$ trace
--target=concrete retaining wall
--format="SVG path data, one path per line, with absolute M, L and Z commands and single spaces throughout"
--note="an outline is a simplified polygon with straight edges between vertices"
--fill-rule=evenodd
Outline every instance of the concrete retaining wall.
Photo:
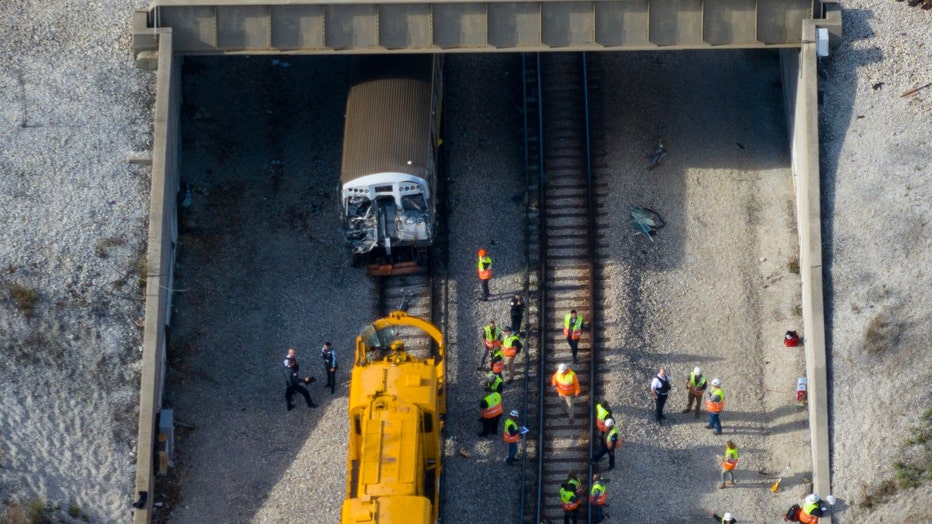
M 162 389 L 164 383 L 167 330 L 170 320 L 171 298 L 177 237 L 177 194 L 180 177 L 179 167 L 180 158 L 181 60 L 175 60 L 172 51 L 172 35 L 170 29 L 158 30 L 158 45 L 155 112 L 151 179 L 147 261 L 146 308 L 137 446 L 136 484 L 137 496 L 146 493 L 146 501 L 143 507 L 134 510 L 134 523 L 148 523 L 151 519 L 151 509 L 154 496 L 154 480 L 156 464 L 157 420 L 161 407 Z

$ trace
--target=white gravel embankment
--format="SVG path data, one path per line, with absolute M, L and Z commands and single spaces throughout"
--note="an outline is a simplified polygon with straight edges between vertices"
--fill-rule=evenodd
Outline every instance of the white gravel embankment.
M 126 522 L 132 502 L 142 300 L 138 283 L 145 244 L 149 168 L 128 162 L 151 148 L 152 74 L 135 69 L 131 59 L 130 16 L 140 2 L 88 2 L 80 9 L 59 0 L 41 3 L 0 3 L 0 438 L 0 503 L 46 501 L 64 522 L 71 504 L 92 522 Z M 336 173 L 341 107 L 332 94 L 345 87 L 309 61 L 301 76 L 264 63 L 230 68 L 229 98 L 215 108 L 188 107 L 202 134 L 186 135 L 186 176 L 195 182 L 189 236 L 182 248 L 171 393 L 177 417 L 196 426 L 180 444 L 175 471 L 182 480 L 181 503 L 164 514 L 175 521 L 336 522 L 345 487 L 345 398 L 311 390 L 323 408 L 284 412 L 279 363 L 284 347 L 298 346 L 304 369 L 321 378 L 316 352 L 323 339 L 332 339 L 346 361 L 355 329 L 371 317 L 369 287 L 337 248 L 331 185 L 313 184 L 314 177 Z M 740 521 L 772 522 L 777 508 L 802 496 L 808 460 L 805 429 L 785 400 L 800 363 L 779 347 L 775 362 L 741 362 L 722 374 L 734 392 L 723 420 L 744 439 L 741 472 L 758 482 L 719 492 L 711 456 L 721 452 L 722 443 L 684 420 L 663 434 L 647 424 L 646 374 L 666 364 L 678 379 L 696 363 L 717 371 L 732 363 L 695 339 L 712 331 L 719 345 L 744 359 L 766 359 L 790 319 L 796 285 L 783 268 L 794 247 L 785 237 L 793 210 L 784 208 L 789 154 L 774 144 L 781 112 L 755 106 L 781 102 L 764 81 L 758 95 L 737 91 L 735 105 L 722 104 L 714 75 L 699 70 L 649 97 L 642 77 L 680 59 L 658 54 L 656 60 L 625 56 L 613 72 L 620 87 L 606 125 L 619 133 L 608 161 L 634 164 L 656 136 L 674 136 L 665 168 L 650 174 L 661 184 L 627 177 L 610 197 L 622 232 L 629 197 L 664 210 L 669 225 L 646 254 L 630 237 L 611 239 L 620 257 L 608 296 L 619 301 L 610 318 L 613 341 L 632 350 L 610 359 L 620 378 L 605 388 L 624 418 L 622 465 L 639 465 L 634 475 L 617 476 L 609 487 L 613 513 L 653 510 L 659 519 L 693 518 L 708 510 L 734 511 Z M 932 81 L 932 14 L 897 2 L 846 2 L 844 44 L 822 63 L 822 198 L 827 337 L 830 346 L 833 481 L 837 522 L 923 522 L 932 511 L 929 482 L 915 491 L 902 489 L 870 510 L 860 505 L 896 474 L 894 463 L 924 456 L 902 446 L 929 406 L 926 348 L 929 338 L 930 178 L 932 167 L 932 87 L 905 99 L 902 92 Z M 520 190 L 520 158 L 506 125 L 513 117 L 515 80 L 502 59 L 461 56 L 449 73 L 450 117 L 461 124 L 446 140 L 451 152 L 453 314 L 449 328 L 451 397 L 448 436 L 471 449 L 472 458 L 448 457 L 446 513 L 450 522 L 490 522 L 487 498 L 515 490 L 510 474 L 503 474 L 501 441 L 476 442 L 475 340 L 486 317 L 507 318 L 507 301 L 475 304 L 474 251 L 495 239 L 496 292 L 510 292 L 521 282 L 520 210 L 510 198 Z M 754 493 L 765 488 L 752 469 L 778 470 L 784 461 L 795 465 L 788 484 L 777 498 Z M 734 64 L 713 65 L 721 75 L 773 75 L 738 52 Z M 646 484 L 666 486 L 639 507 L 630 496 Z M 224 107 L 255 109 L 230 126 Z M 661 473 L 692 468 L 696 474 L 673 482 Z M 693 103 L 721 109 L 719 117 L 691 109 Z M 639 105 L 625 108 L 625 92 L 641 93 Z M 697 99 L 685 86 L 704 85 Z M 258 230 L 239 231 L 258 217 Z M 707 245 L 676 244 L 700 237 Z M 740 114 L 742 104 L 762 113 Z M 720 195 L 704 182 L 729 189 Z M 209 262 L 188 265 L 196 254 Z

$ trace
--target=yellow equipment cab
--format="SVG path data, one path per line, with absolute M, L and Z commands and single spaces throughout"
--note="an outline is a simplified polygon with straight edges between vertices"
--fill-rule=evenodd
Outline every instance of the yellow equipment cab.
M 426 321 L 395 311 L 367 326 L 357 338 L 355 359 L 349 397 L 350 432 L 346 498 L 342 510 L 342 523 L 403 523 L 408 524 L 433 523 L 437 521 L 441 471 L 443 419 L 446 411 L 443 338 L 439 330 Z M 396 328 L 403 326 L 418 328 L 434 341 L 428 354 L 422 356 L 405 350 L 404 343 L 396 337 Z

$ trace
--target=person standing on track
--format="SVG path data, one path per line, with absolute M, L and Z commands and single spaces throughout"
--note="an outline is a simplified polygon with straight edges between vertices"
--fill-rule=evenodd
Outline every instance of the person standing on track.
M 732 440 L 728 440 L 726 444 L 725 456 L 722 459 L 721 482 L 717 488 L 721 489 L 725 488 L 726 482 L 726 476 L 730 478 L 730 484 L 733 485 L 736 483 L 734 475 L 734 470 L 738 462 L 738 448 Z
M 477 370 L 481 370 L 484 368 L 486 359 L 493 350 L 502 345 L 502 333 L 501 329 L 497 327 L 494 320 L 490 320 L 489 324 L 483 328 L 481 335 L 484 345 Z
M 561 486 L 560 493 L 561 502 L 564 513 L 564 524 L 577 524 L 577 513 L 580 503 L 583 490 L 579 477 L 575 470 L 571 470 L 568 475 L 567 478 Z
M 335 391 L 335 374 L 338 368 L 336 356 L 331 343 L 332 342 L 326 341 L 321 349 L 321 355 L 325 369 L 327 380 L 325 387 L 330 387 L 332 395 Z
M 709 414 L 709 422 L 706 428 L 711 429 L 715 429 L 715 434 L 721 434 L 722 430 L 720 418 L 720 414 L 724 407 L 724 392 L 721 388 L 721 383 L 720 379 L 716 378 L 711 381 L 711 386 L 709 390 L 706 394 L 706 409 Z
M 707 379 L 702 373 L 701 368 L 697 366 L 690 375 L 686 378 L 686 386 L 688 394 L 688 400 L 686 408 L 681 413 L 689 413 L 695 400 L 695 411 L 694 418 L 698 418 L 700 414 L 701 403 L 707 387 Z
M 487 385 L 486 388 L 486 394 L 480 403 L 480 411 L 482 426 L 482 430 L 476 435 L 483 437 L 496 434 L 498 430 L 498 422 L 503 413 L 502 398 L 501 394 L 494 391 Z
M 667 400 L 668 394 L 672 386 L 664 368 L 660 368 L 657 375 L 651 380 L 650 389 L 651 394 L 655 400 L 655 419 L 657 423 L 662 424 L 662 421 L 666 418 L 663 414 L 664 406 Z
M 489 290 L 489 282 L 492 276 L 492 259 L 488 256 L 486 251 L 483 247 L 478 250 L 478 277 L 481 283 L 482 295 L 481 301 L 488 301 L 490 293 Z
M 580 386 L 575 373 L 566 364 L 560 363 L 557 370 L 552 376 L 551 383 L 565 403 L 570 424 L 574 422 L 573 409 L 573 401 L 574 397 L 578 397 L 580 393 Z
M 515 334 L 519 334 L 520 332 L 524 311 L 526 306 L 523 298 L 520 293 L 516 292 L 513 296 L 510 304 L 511 324 L 511 328 Z
M 592 482 L 590 490 L 590 504 L 592 512 L 592 523 L 599 523 L 603 521 L 605 517 L 603 509 L 607 501 L 606 488 L 605 483 L 598 473 L 593 473 Z
M 511 464 L 515 462 L 518 449 L 518 443 L 521 437 L 521 428 L 518 423 L 519 412 L 516 410 L 511 410 L 504 424 L 503 435 L 503 439 L 508 445 L 508 455 L 506 459 L 506 464 Z
M 581 315 L 578 315 L 577 310 L 574 309 L 564 317 L 563 333 L 570 347 L 574 364 L 577 363 L 578 346 L 583 327 L 583 319 Z
M 596 420 L 596 425 L 599 431 L 603 434 L 607 432 L 609 428 L 606 424 L 607 419 L 611 418 L 612 414 L 610 407 L 605 400 L 599 400 L 596 404 L 595 408 Z
M 491 391 L 497 393 L 502 393 L 503 381 L 500 375 L 495 373 L 489 373 L 486 378 L 486 387 Z
M 300 393 L 304 398 L 309 408 L 315 408 L 318 406 L 312 400 L 308 391 L 303 384 L 309 384 L 315 380 L 310 377 L 300 378 L 299 373 L 299 365 L 296 358 L 296 349 L 290 348 L 287 353 L 284 363 L 285 368 L 286 388 L 285 395 L 287 411 L 291 411 L 294 407 L 292 400 L 295 392 Z
M 615 466 L 615 451 L 621 445 L 620 432 L 615 425 L 613 418 L 608 418 L 605 423 L 609 430 L 604 434 L 601 440 L 601 450 L 590 460 L 592 464 L 597 464 L 605 454 L 609 454 L 609 465 L 608 470 L 612 470 Z
M 504 328 L 504 335 L 502 345 L 502 350 L 504 358 L 504 363 L 507 374 L 507 382 L 509 383 L 513 381 L 515 374 L 515 360 L 522 347 L 522 345 L 516 332 L 512 332 L 514 328 Z

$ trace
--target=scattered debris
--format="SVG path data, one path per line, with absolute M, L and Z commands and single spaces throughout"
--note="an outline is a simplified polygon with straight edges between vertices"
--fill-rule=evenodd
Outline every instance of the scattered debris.
M 649 170 L 652 169 L 660 164 L 667 154 L 667 151 L 661 142 L 658 139 L 658 145 L 656 149 L 652 152 L 644 156 L 650 160 L 648 168 Z
M 632 224 L 639 233 L 644 235 L 653 242 L 653 237 L 658 229 L 664 227 L 665 223 L 657 212 L 648 208 L 634 207 L 631 210 Z
M 886 84 L 883 82 L 879 82 L 872 84 L 872 89 L 876 91 L 877 90 L 881 88 L 881 87 Z
M 469 458 L 471 456 L 470 455 L 467 450 L 460 448 L 458 454 L 459 452 L 459 455 L 465 458 Z
M 932 86 L 932 81 L 923 85 L 907 91 L 900 96 L 903 98 L 910 97 L 914 95 L 920 91 L 931 86 Z
M 770 489 L 772 493 L 776 493 L 779 489 L 781 483 L 784 477 L 788 473 L 790 466 L 788 464 L 781 473 L 779 477 L 772 485 Z

